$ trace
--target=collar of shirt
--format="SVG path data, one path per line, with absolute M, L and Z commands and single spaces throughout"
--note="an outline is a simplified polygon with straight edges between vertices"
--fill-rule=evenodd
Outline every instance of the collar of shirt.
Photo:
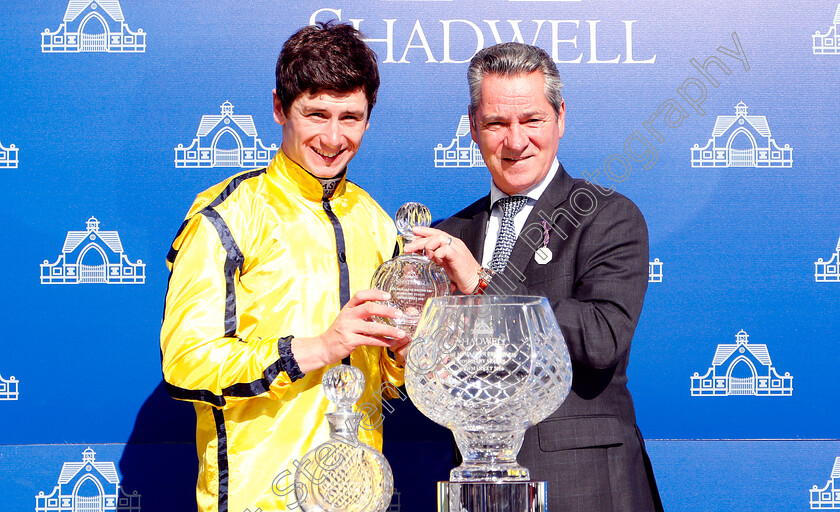
M 481 265 L 487 267 L 490 263 L 499 233 L 502 215 L 502 208 L 497 204 L 498 200 L 508 196 L 491 181 L 490 200 L 492 205 L 487 228 Z M 559 168 L 559 162 L 555 159 L 544 179 L 520 195 L 528 197 L 526 205 L 514 218 L 515 231 L 518 237 L 532 209 L 556 174 Z
M 326 179 L 326 184 L 319 178 L 315 176 L 289 158 L 280 148 L 268 168 L 268 176 L 281 188 L 285 190 L 294 191 L 307 200 L 320 203 L 326 198 L 332 199 L 343 194 L 346 188 L 346 168 L 334 178 L 340 180 L 336 183 L 332 183 L 333 178 Z
M 346 172 L 346 168 L 340 173 L 336 177 L 330 178 L 321 178 L 313 175 L 320 183 L 323 189 L 323 199 L 329 200 L 331 198 L 345 176 Z

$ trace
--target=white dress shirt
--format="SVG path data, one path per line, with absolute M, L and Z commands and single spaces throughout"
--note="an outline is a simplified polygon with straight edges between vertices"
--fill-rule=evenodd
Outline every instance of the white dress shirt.
M 502 209 L 497 203 L 498 200 L 508 196 L 498 188 L 495 183 L 491 181 L 490 201 L 492 206 L 485 237 L 483 257 L 481 263 L 483 267 L 488 267 L 492 258 L 499 232 L 503 214 Z M 542 181 L 520 194 L 529 198 L 526 204 L 514 217 L 514 226 L 517 237 L 523 228 L 530 213 L 537 201 L 555 176 L 559 168 L 559 163 L 555 158 L 549 171 Z

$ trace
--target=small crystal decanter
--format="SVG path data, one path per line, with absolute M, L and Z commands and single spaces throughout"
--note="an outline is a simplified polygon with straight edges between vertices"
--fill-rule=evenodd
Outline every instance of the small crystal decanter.
M 361 396 L 365 383 L 365 377 L 357 367 L 340 365 L 327 371 L 322 380 L 322 386 L 328 399 L 336 405 L 336 412 L 325 414 L 330 426 L 330 439 L 307 453 L 300 461 L 296 461 L 295 484 L 294 488 L 297 501 L 305 512 L 385 512 L 389 507 L 393 491 L 393 476 L 388 462 L 380 452 L 359 441 L 358 430 L 363 413 L 352 412 L 353 406 Z
M 405 316 L 398 319 L 375 317 L 376 320 L 403 329 L 409 337 L 413 336 L 424 305 L 429 298 L 450 295 L 450 281 L 443 268 L 422 254 L 410 254 L 402 253 L 396 257 L 383 263 L 374 273 L 371 283 L 371 287 L 390 293 L 391 299 L 382 303 L 401 310 Z M 428 226 L 432 223 L 429 209 L 420 203 L 410 202 L 401 206 L 395 216 L 397 228 L 400 233 L 400 248 L 414 239 L 413 226 Z

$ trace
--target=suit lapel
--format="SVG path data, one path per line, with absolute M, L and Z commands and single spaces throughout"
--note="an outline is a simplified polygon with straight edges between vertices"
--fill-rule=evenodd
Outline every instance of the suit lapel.
M 539 225 L 541 220 L 540 213 L 541 211 L 547 219 L 552 219 L 552 214 L 557 207 L 567 199 L 573 185 L 573 180 L 566 172 L 561 163 L 556 175 L 541 196 L 530 213 L 523 228 L 523 232 L 534 223 Z M 513 248 L 504 274 L 516 279 L 516 273 L 525 274 L 527 267 L 533 260 L 535 250 L 525 242 L 518 238 Z

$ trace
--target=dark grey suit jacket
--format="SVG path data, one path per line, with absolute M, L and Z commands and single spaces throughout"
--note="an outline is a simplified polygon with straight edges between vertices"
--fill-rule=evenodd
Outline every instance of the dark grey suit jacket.
M 609 195 L 583 180 L 570 178 L 562 166 L 531 212 L 514 247 L 505 271 L 493 277 L 486 293 L 548 296 L 570 352 L 573 365 L 572 391 L 562 406 L 550 417 L 528 431 L 518 461 L 530 470 L 532 479 L 549 481 L 549 511 L 606 512 L 610 511 L 643 512 L 662 509 L 654 479 L 636 422 L 633 402 L 625 383 L 631 342 L 647 288 L 649 259 L 647 226 L 641 213 L 630 200 L 614 191 Z M 481 261 L 490 206 L 488 195 L 436 226 L 464 241 L 475 257 Z M 548 246 L 554 257 L 543 265 L 534 260 L 535 250 L 543 245 L 543 219 L 550 229 Z

